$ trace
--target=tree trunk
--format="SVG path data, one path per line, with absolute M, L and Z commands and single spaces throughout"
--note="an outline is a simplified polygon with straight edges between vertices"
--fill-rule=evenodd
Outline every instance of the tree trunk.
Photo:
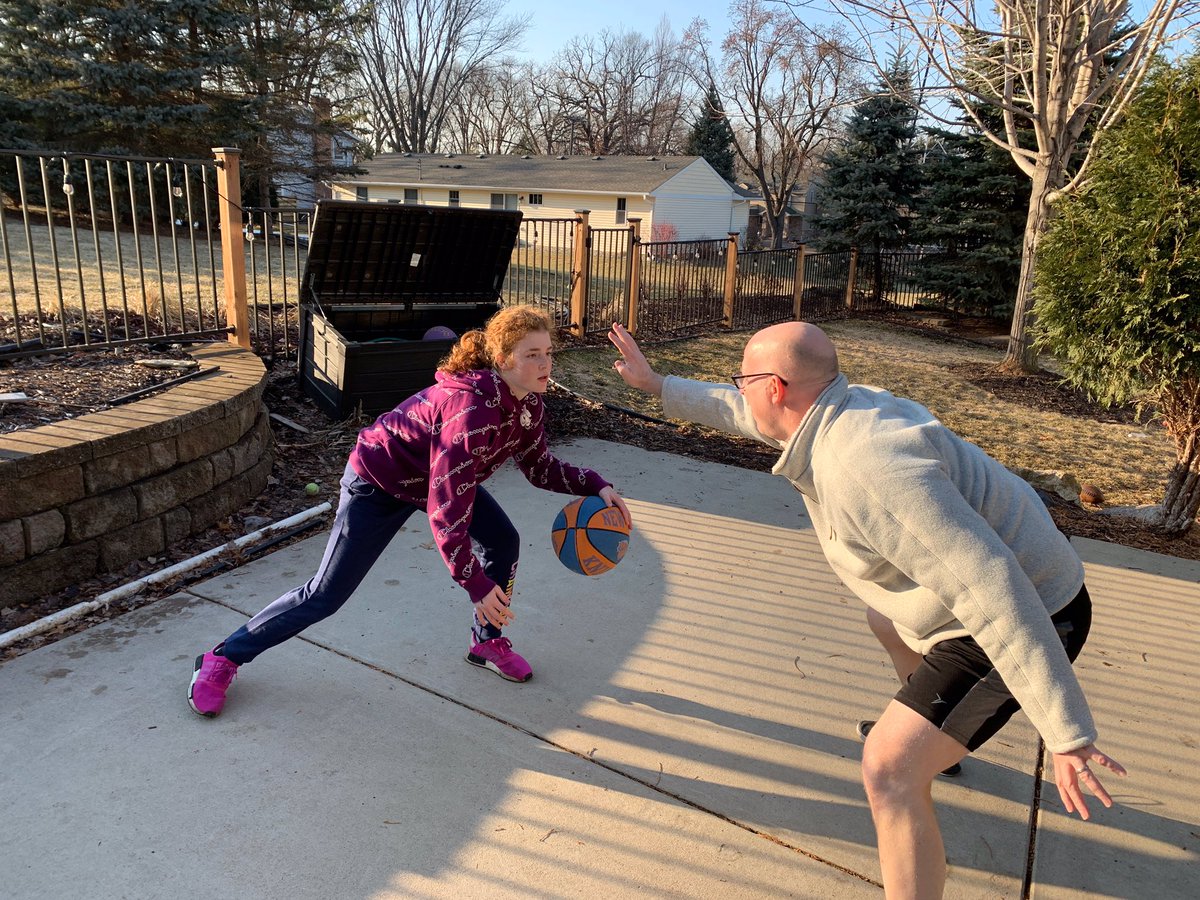
M 783 242 L 784 225 L 787 209 L 786 204 L 783 204 L 772 222 L 772 249 L 778 250 L 782 248 Z
M 1169 535 L 1181 535 L 1191 527 L 1200 508 L 1200 380 L 1184 378 L 1173 382 L 1159 399 L 1164 426 L 1172 438 L 1176 453 L 1176 462 L 1169 474 L 1162 503 L 1162 529 Z
M 1178 460 L 1168 476 L 1163 502 L 1163 532 L 1172 536 L 1184 534 L 1192 525 L 1200 508 L 1200 456 L 1194 450 L 1189 460 Z
M 1037 248 L 1048 224 L 1050 211 L 1048 199 L 1054 188 L 1050 168 L 1040 166 L 1032 178 L 1031 193 L 1023 242 L 1022 262 L 1006 356 L 1000 367 L 1002 371 L 1014 374 L 1038 372 L 1037 354 L 1029 330 L 1034 320 L 1032 309 L 1034 294 L 1034 270 Z

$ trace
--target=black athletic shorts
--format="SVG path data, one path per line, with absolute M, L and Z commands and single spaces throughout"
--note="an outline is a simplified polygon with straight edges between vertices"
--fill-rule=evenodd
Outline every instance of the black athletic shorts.
M 934 646 L 895 698 L 973 752 L 997 733 L 1019 708 L 1019 703 L 1014 699 L 985 653 L 972 637 L 944 640 Z M 1068 605 L 1051 617 L 1069 659 L 1073 662 L 1081 651 L 1089 633 L 1091 622 L 1091 601 L 1085 585 Z

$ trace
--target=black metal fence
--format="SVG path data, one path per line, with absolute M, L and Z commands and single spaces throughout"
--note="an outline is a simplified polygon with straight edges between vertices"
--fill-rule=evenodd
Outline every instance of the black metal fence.
M 0 357 L 81 347 L 108 347 L 135 341 L 178 341 L 230 333 L 233 319 L 227 310 L 218 209 L 217 161 L 142 158 L 0 150 L 0 257 Z M 604 333 L 614 320 L 633 325 L 642 333 L 662 336 L 720 326 L 752 327 L 793 318 L 820 319 L 861 311 L 938 304 L 919 276 L 928 252 L 808 253 L 795 249 L 738 252 L 730 240 L 640 242 L 635 224 L 622 228 L 591 228 L 580 218 L 524 219 L 501 292 L 504 303 L 533 303 L 549 311 L 555 324 L 585 337 Z M 291 357 L 297 350 L 302 279 L 313 220 L 313 210 L 285 208 L 235 208 L 230 201 L 223 208 L 240 232 L 229 236 L 228 258 L 245 260 L 247 308 L 243 339 L 265 356 Z
M 582 327 L 585 334 L 605 333 L 613 322 L 627 322 L 629 314 L 628 292 L 634 248 L 630 228 L 590 228 L 588 279 Z
M 790 319 L 794 316 L 797 255 L 795 250 L 740 251 L 737 260 L 736 284 L 732 325 L 739 327 L 749 327 L 769 324 Z
M 247 296 L 252 341 L 261 354 L 291 356 L 297 348 L 300 320 L 299 304 L 302 300 L 300 293 L 313 222 L 313 211 L 309 209 L 248 207 L 244 209 L 243 234 L 246 242 Z
M 939 306 L 944 304 L 942 298 L 922 287 L 922 281 L 918 276 L 918 271 L 923 262 L 928 260 L 932 254 L 927 251 L 889 251 L 879 253 L 859 254 L 855 283 L 854 304 L 865 309 L 912 308 L 920 305 Z
M 820 319 L 843 313 L 846 309 L 846 293 L 850 275 L 851 251 L 807 254 L 805 257 L 804 276 L 801 300 L 801 317 L 807 319 Z
M 721 324 L 724 316 L 724 285 L 726 273 L 726 240 L 705 240 L 699 241 L 646 242 L 641 244 L 642 259 L 637 324 L 638 331 L 659 334 Z
M 517 241 L 502 289 L 502 297 L 506 304 L 528 303 L 542 307 L 549 313 L 557 326 L 564 327 L 570 324 L 569 299 L 573 284 L 573 259 L 575 248 L 576 218 L 539 219 L 525 218 L 521 223 Z
M 225 332 L 219 284 L 215 161 L 0 150 L 0 253 L 4 269 L 0 287 L 0 354 L 9 355 L 84 347 L 109 347 L 136 341 L 181 340 Z

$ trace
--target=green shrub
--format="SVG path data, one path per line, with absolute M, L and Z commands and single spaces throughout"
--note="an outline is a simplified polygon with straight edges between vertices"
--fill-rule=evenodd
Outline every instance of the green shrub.
M 1163 503 L 1163 527 L 1172 534 L 1188 529 L 1200 505 L 1200 54 L 1172 66 L 1161 63 L 1153 70 L 1124 123 L 1098 141 L 1096 160 L 1086 189 L 1061 203 L 1039 250 L 1034 311 L 1036 340 L 1060 357 L 1069 380 L 1109 405 L 1131 401 L 1154 405 L 1175 445 L 1177 460 L 1169 476 Z

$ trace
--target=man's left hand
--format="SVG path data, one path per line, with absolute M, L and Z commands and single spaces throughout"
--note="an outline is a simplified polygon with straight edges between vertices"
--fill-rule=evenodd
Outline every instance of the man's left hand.
M 1127 772 L 1123 766 L 1097 749 L 1093 744 L 1076 750 L 1052 754 L 1056 782 L 1060 796 L 1068 813 L 1078 811 L 1082 819 L 1087 820 L 1089 815 L 1081 786 L 1085 786 L 1108 808 L 1114 803 L 1097 776 L 1089 767 L 1090 761 L 1102 766 L 1121 776 L 1125 776 Z

